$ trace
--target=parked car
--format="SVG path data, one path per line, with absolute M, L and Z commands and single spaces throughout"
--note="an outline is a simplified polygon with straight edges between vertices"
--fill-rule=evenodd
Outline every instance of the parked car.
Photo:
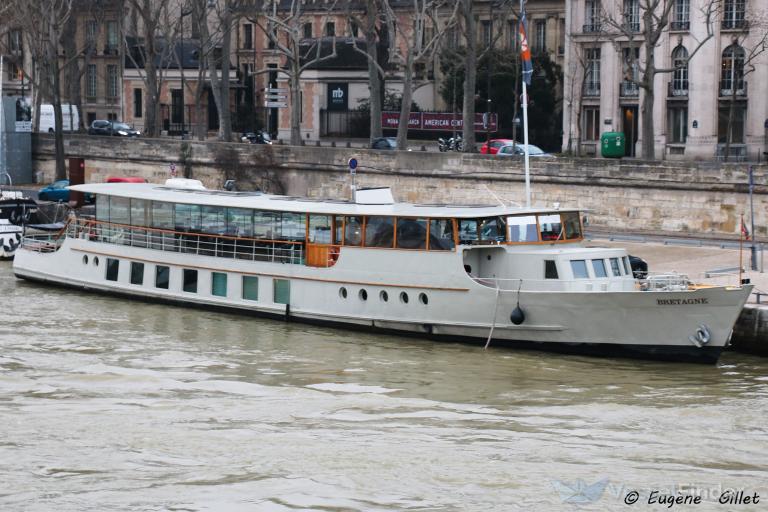
M 397 150 L 397 145 L 396 138 L 392 137 L 381 137 L 373 140 L 371 144 L 371 149 L 392 150 Z
M 70 192 L 69 188 L 70 184 L 70 180 L 59 180 L 38 190 L 38 200 L 43 201 L 48 201 L 59 202 L 57 201 L 68 202 L 70 199 Z M 85 203 L 93 203 L 95 199 L 93 194 L 85 194 Z
M 116 121 L 102 120 L 94 120 L 88 130 L 89 135 L 121 136 L 124 137 L 135 137 L 140 135 L 139 131 L 135 130 L 125 123 Z
M 145 183 L 149 182 L 144 178 L 142 177 L 116 177 L 112 176 L 107 178 L 106 183 Z
M 500 148 L 504 146 L 509 144 L 513 144 L 515 141 L 511 139 L 491 139 L 483 144 L 480 149 L 480 154 L 496 154 Z
M 271 145 L 272 141 L 268 133 L 261 130 L 254 132 L 248 132 L 243 134 L 240 141 L 254 144 L 264 144 Z
M 525 152 L 525 144 L 511 144 L 509 145 L 505 145 L 498 149 L 497 156 L 505 157 L 514 156 L 524 156 Z M 549 153 L 545 152 L 535 145 L 529 144 L 528 147 L 530 157 L 549 157 L 554 156 Z
M 56 128 L 54 106 L 50 104 L 40 104 L 40 119 L 38 127 L 38 132 L 43 133 L 54 133 Z M 68 132 L 77 131 L 79 126 L 79 113 L 76 105 L 62 104 L 62 113 L 63 131 Z

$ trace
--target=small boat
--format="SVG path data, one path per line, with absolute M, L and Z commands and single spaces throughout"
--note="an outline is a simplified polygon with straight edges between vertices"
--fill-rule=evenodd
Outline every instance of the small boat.
M 20 192 L 16 191 L 12 191 L 0 190 L 0 260 L 5 260 L 12 259 L 21 241 L 23 234 L 23 226 L 29 222 L 37 211 L 37 205 L 35 201 L 25 196 Z
M 581 212 L 571 208 L 396 203 L 389 188 L 357 190 L 352 201 L 319 199 L 206 189 L 196 180 L 172 179 L 164 184 L 92 184 L 72 186 L 73 190 L 96 195 L 95 218 L 73 220 L 55 234 L 24 236 L 13 265 L 16 277 L 114 295 L 352 328 L 404 334 L 426 338 L 609 356 L 714 363 L 728 343 L 734 324 L 753 286 L 699 286 L 680 274 L 635 276 L 626 249 L 586 246 Z

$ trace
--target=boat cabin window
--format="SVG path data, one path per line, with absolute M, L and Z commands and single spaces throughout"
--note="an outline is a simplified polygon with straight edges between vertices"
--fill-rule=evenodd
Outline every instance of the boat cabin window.
M 174 205 L 171 203 L 152 201 L 152 219 L 151 223 L 152 227 L 157 228 L 171 230 L 174 228 Z
M 587 269 L 586 260 L 571 260 L 570 262 L 574 279 L 585 279 L 589 277 Z
M 406 249 L 426 249 L 427 219 L 421 218 L 397 218 L 397 227 L 396 242 L 397 248 Z
M 465 244 L 469 244 L 478 241 L 478 223 L 477 219 L 459 219 L 459 242 Z
M 568 240 L 579 239 L 582 237 L 580 220 L 578 212 L 569 212 L 562 215 L 565 237 Z
M 317 244 L 332 244 L 332 217 L 327 215 L 309 215 L 309 242 Z
M 621 273 L 618 258 L 610 258 L 610 263 L 613 275 L 617 277 L 621 276 Z
M 267 211 L 254 211 L 253 224 L 254 237 L 270 240 L 278 238 L 279 224 L 280 222 L 279 213 Z
M 363 217 L 359 216 L 345 216 L 344 239 L 344 245 L 349 246 L 360 246 L 362 243 L 362 231 Z
M 202 206 L 201 213 L 201 232 L 218 235 L 223 235 L 226 231 L 226 227 L 225 208 L 218 206 Z
M 366 218 L 365 238 L 365 247 L 392 248 L 394 243 L 395 223 L 393 217 L 375 216 L 370 216 Z
M 625 271 L 625 275 L 628 275 L 633 276 L 633 271 L 632 273 L 631 265 L 629 261 L 629 258 L 630 257 L 626 256 L 622 258 L 623 266 Z
M 279 239 L 283 240 L 298 241 L 304 241 L 306 236 L 305 222 L 306 224 L 305 215 L 306 214 L 285 212 L 280 216 L 282 217 L 281 228 L 279 236 Z
M 513 243 L 524 242 L 537 242 L 538 238 L 536 216 L 531 215 L 527 216 L 511 216 L 507 218 L 508 232 L 508 240 Z
M 130 224 L 130 200 L 127 198 L 112 196 L 109 203 L 110 205 L 109 221 L 112 223 L 123 224 Z
M 232 236 L 249 237 L 253 237 L 253 211 L 249 209 L 237 208 L 227 208 L 227 234 Z
M 429 240 L 429 250 L 453 250 L 455 246 L 453 227 L 454 223 L 452 219 L 430 219 Z
M 555 214 L 551 215 L 539 215 L 539 222 L 541 237 L 541 241 L 551 241 L 562 240 L 563 236 L 561 218 L 559 214 Z
M 505 221 L 503 217 L 491 217 L 489 218 L 484 218 L 479 220 L 479 229 L 480 239 L 483 241 L 498 242 L 502 242 L 506 241 L 506 234 L 507 230 Z
M 175 230 L 183 232 L 199 232 L 201 228 L 201 209 L 199 205 L 181 204 L 174 204 L 174 216 Z
M 593 259 L 592 262 L 594 273 L 596 278 L 604 278 L 608 277 L 604 260 L 602 259 Z
M 149 211 L 150 202 L 145 200 L 130 198 L 130 224 L 134 226 L 148 226 L 149 216 L 150 218 Z
M 340 216 L 336 216 L 334 219 L 334 242 L 337 244 L 342 244 L 344 237 L 343 238 L 344 229 L 344 217 Z
M 169 289 L 170 274 L 170 270 L 168 266 L 157 265 L 155 275 L 155 284 L 156 288 L 165 289 Z
M 110 196 L 98 194 L 95 198 L 95 211 L 96 219 L 100 221 L 109 222 L 109 210 Z
M 557 279 L 559 278 L 556 264 L 555 260 L 545 260 L 545 279 Z

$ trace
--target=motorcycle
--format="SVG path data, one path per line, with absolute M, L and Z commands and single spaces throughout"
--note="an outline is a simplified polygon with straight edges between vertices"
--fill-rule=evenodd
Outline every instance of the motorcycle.
M 463 150 L 463 141 L 460 135 L 455 136 L 457 137 L 452 137 L 447 140 L 443 138 L 438 138 L 438 148 L 440 152 L 453 151 L 459 151 L 459 152 Z
M 255 144 L 266 144 L 271 145 L 272 141 L 268 134 L 260 129 L 259 131 L 255 132 L 249 132 L 244 134 L 241 138 L 241 142 Z

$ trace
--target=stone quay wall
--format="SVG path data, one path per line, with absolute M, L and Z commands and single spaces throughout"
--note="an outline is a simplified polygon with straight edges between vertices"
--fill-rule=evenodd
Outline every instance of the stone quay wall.
M 85 178 L 87 182 L 103 182 L 109 176 L 142 176 L 153 182 L 162 183 L 169 175 L 169 164 L 175 164 L 178 175 L 202 180 L 207 187 L 221 188 L 226 179 L 235 179 L 239 190 L 258 188 L 266 192 L 299 196 L 349 198 L 352 181 L 348 168 L 348 159 L 354 157 L 360 162 L 355 178 L 357 187 L 391 187 L 396 200 L 420 203 L 493 204 L 500 202 L 525 204 L 523 160 L 474 154 L 386 151 L 377 151 L 355 148 L 274 145 L 270 146 L 234 143 L 183 141 L 176 139 L 127 139 L 112 137 L 66 136 L 65 141 L 66 156 L 85 159 Z M 588 210 L 590 229 L 683 236 L 738 238 L 741 213 L 749 222 L 748 166 L 741 163 L 651 161 L 569 158 L 531 158 L 532 204 L 573 206 Z M 756 165 L 754 197 L 755 229 L 758 240 L 768 236 L 768 165 Z M 33 165 L 38 183 L 51 182 L 54 176 L 54 139 L 46 134 L 33 137 Z

